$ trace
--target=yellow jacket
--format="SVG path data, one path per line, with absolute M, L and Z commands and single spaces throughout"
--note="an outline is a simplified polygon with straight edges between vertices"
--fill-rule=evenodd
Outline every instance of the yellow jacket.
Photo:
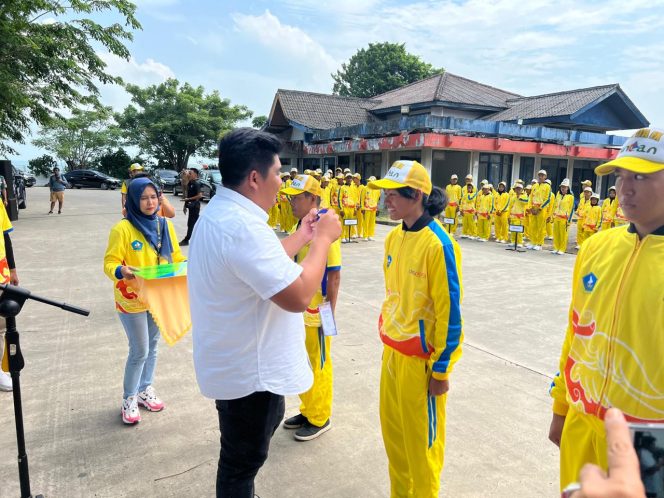
M 533 185 L 529 201 L 529 208 L 535 207 L 540 209 L 545 210 L 551 201 L 550 195 L 551 191 L 551 187 L 546 183 L 537 183 Z
M 147 307 L 140 301 L 135 291 L 131 286 L 132 281 L 123 279 L 119 271 L 120 266 L 142 267 L 168 263 L 165 258 L 159 258 L 156 251 L 139 231 L 127 220 L 123 219 L 111 228 L 108 244 L 104 258 L 104 272 L 114 283 L 114 293 L 117 310 L 124 313 L 135 313 L 146 311 Z M 173 263 L 181 262 L 186 260 L 180 249 L 176 233 L 170 220 L 166 220 L 173 249 L 172 258 Z
M 563 195 L 562 193 L 558 192 L 555 198 L 555 207 L 553 213 L 553 217 L 559 219 L 566 219 L 568 224 L 571 220 L 574 210 L 574 198 L 572 194 L 567 194 Z
M 509 216 L 512 218 L 522 219 L 525 217 L 528 206 L 529 200 L 528 195 L 522 192 L 521 196 L 514 195 L 514 199 L 510 206 Z
M 578 222 L 582 224 L 584 216 L 585 216 L 586 208 L 590 205 L 589 200 L 586 200 L 585 196 L 582 195 L 578 204 L 576 212 L 578 218 Z
M 495 201 L 495 205 L 494 203 L 496 214 L 497 216 L 506 213 L 509 209 L 511 199 L 509 194 L 506 192 L 500 193 L 496 191 Z
M 329 208 L 330 206 L 330 186 L 329 184 L 325 187 L 321 187 L 321 197 L 320 208 Z
M 474 214 L 476 211 L 477 192 L 468 193 L 464 194 L 461 200 L 461 204 L 460 209 L 463 214 Z
M 598 233 L 584 242 L 577 256 L 573 278 L 572 296 L 567 329 L 559 364 L 559 372 L 555 377 L 550 389 L 555 414 L 566 415 L 569 406 L 580 412 L 602 418 L 609 407 L 615 407 L 623 411 L 629 421 L 664 423 L 664 370 L 661 359 L 664 343 L 664 303 L 661 293 L 664 288 L 664 272 L 652 270 L 660 267 L 664 255 L 664 226 L 640 240 L 630 224 Z
M 582 225 L 585 230 L 592 231 L 596 231 L 600 229 L 602 218 L 602 210 L 599 205 L 593 206 L 588 204 L 585 209 L 583 223 Z
M 618 200 L 616 196 L 614 199 L 607 198 L 603 200 L 602 207 L 602 223 L 613 223 L 615 218 L 618 207 Z
M 356 194 L 354 186 L 350 185 L 343 185 L 339 191 L 339 200 L 341 208 L 354 208 L 356 205 Z
M 409 230 L 402 225 L 393 229 L 388 235 L 385 242 L 385 257 L 383 266 L 386 288 L 386 297 L 382 307 L 379 323 L 380 337 L 383 343 L 403 354 L 427 359 L 434 379 L 446 380 L 462 353 L 461 344 L 463 340 L 462 321 L 460 306 L 462 298 L 461 267 L 461 256 L 459 247 L 437 220 L 433 220 L 428 214 L 424 214 Z
M 458 206 L 462 196 L 462 187 L 456 183 L 456 185 L 448 184 L 446 187 L 446 191 L 448 202 L 448 206 L 452 207 L 456 207 Z
M 478 217 L 480 216 L 485 218 L 489 218 L 494 211 L 494 196 L 490 193 L 484 195 L 480 195 L 477 205 L 477 211 Z
M 377 211 L 378 201 L 380 197 L 380 189 L 370 189 L 365 187 L 361 193 L 360 204 L 362 210 L 367 211 Z

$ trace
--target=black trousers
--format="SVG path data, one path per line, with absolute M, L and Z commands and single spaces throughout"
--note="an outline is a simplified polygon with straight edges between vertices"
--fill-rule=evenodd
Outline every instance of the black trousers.
M 284 417 L 285 403 L 283 396 L 267 392 L 255 392 L 242 398 L 231 400 L 216 400 L 221 436 L 221 445 L 216 484 L 216 498 L 253 498 L 255 477 L 267 458 L 271 438 Z
M 187 233 L 184 240 L 189 241 L 191 237 L 194 227 L 199 217 L 200 211 L 200 202 L 196 201 L 188 205 Z

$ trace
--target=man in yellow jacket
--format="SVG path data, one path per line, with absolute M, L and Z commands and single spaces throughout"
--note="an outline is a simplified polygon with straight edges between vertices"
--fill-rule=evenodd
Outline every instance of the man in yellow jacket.
M 602 206 L 602 230 L 606 230 L 615 226 L 614 223 L 618 206 L 618 203 L 616 191 L 616 186 L 611 186 L 613 187 L 609 187 L 608 193 L 608 197 L 603 201 Z
M 474 191 L 474 187 L 472 183 L 465 185 L 466 193 L 462 196 L 460 208 L 462 216 L 462 231 L 461 238 L 465 238 L 476 239 L 477 233 L 475 217 L 477 210 L 477 192 Z
M 356 192 L 356 188 L 353 184 L 353 176 L 350 172 L 345 174 L 345 184 L 340 187 L 339 192 L 339 203 L 342 210 L 342 215 L 344 219 L 344 224 L 342 235 L 342 242 L 350 242 L 353 231 L 354 225 L 345 225 L 346 220 L 357 220 L 356 211 L 357 202 L 355 194 Z
M 452 369 L 462 355 L 463 327 L 460 304 L 462 299 L 461 254 L 456 242 L 435 217 L 444 210 L 444 192 L 433 187 L 425 168 L 416 161 L 396 161 L 383 179 L 368 184 L 385 190 L 385 204 L 392 220 L 403 221 L 386 236 L 383 266 L 386 295 L 379 320 L 379 332 L 383 347 L 380 388 L 380 418 L 384 444 L 388 459 L 392 498 L 410 497 L 438 498 L 445 448 L 445 407 Z
M 523 226 L 527 215 L 528 204 L 529 200 L 528 196 L 524 193 L 524 189 L 522 183 L 515 183 L 512 188 L 514 195 L 510 203 L 509 210 L 509 225 Z M 523 247 L 523 233 L 512 232 L 510 241 L 513 245 L 516 236 L 517 247 Z
M 372 189 L 365 187 L 362 191 L 360 201 L 360 215 L 363 219 L 364 241 L 370 241 L 374 240 L 376 221 L 376 216 L 380 194 L 380 190 Z M 376 181 L 376 177 L 372 176 L 368 178 L 368 182 Z
M 295 429 L 294 438 L 299 441 L 307 441 L 317 438 L 331 428 L 330 416 L 332 411 L 333 389 L 333 374 L 330 347 L 330 331 L 324 330 L 321 319 L 321 307 L 328 303 L 332 313 L 334 313 L 340 284 L 341 262 L 341 250 L 340 241 L 338 238 L 329 248 L 326 268 L 321 285 L 304 313 L 304 318 L 306 335 L 305 342 L 314 378 L 312 387 L 300 396 L 300 413 L 285 420 L 283 425 L 287 429 Z M 293 234 L 299 227 L 299 221 L 313 210 L 320 208 L 320 197 L 322 193 L 319 182 L 311 175 L 299 175 L 284 192 L 290 197 L 293 214 L 299 220 L 292 230 Z M 295 256 L 294 260 L 300 264 L 305 259 L 311 244 L 306 244 Z
M 558 194 L 556 194 L 553 213 L 554 224 L 553 231 L 553 247 L 552 254 L 564 255 L 566 251 L 568 240 L 568 229 L 574 210 L 574 198 L 570 191 L 570 181 L 566 178 L 561 183 Z
M 451 234 L 455 234 L 458 226 L 459 205 L 462 197 L 462 188 L 458 183 L 458 176 L 454 173 L 451 177 L 450 182 L 446 187 L 446 193 L 448 202 L 446 207 L 444 216 L 455 220 L 450 230 Z
M 544 243 L 546 227 L 548 207 L 551 201 L 550 197 L 551 187 L 546 181 L 547 173 L 544 169 L 538 172 L 538 181 L 533 185 L 529 204 L 530 214 L 529 239 L 532 242 L 525 247 L 537 251 L 541 250 Z
M 587 210 L 590 204 L 590 198 L 593 194 L 591 186 L 585 186 L 581 195 L 579 203 L 576 210 L 577 218 L 577 240 L 576 247 L 577 251 L 586 238 L 586 234 L 583 227 Z
M 664 255 L 664 129 L 641 129 L 624 144 L 616 159 L 597 167 L 594 173 L 601 175 L 615 173 L 618 199 L 631 224 L 600 232 L 585 242 L 577 255 L 572 282 L 572 296 L 566 333 L 559 362 L 559 372 L 554 378 L 550 392 L 553 399 L 553 415 L 548 438 L 560 447 L 560 487 L 564 488 L 577 479 L 582 466 L 589 463 L 607 470 L 607 444 L 602 421 L 608 408 L 613 407 L 622 411 L 628 421 L 639 423 L 664 423 L 664 373 L 660 355 L 664 347 L 664 300 L 661 293 L 664 288 L 664 272 L 660 271 Z
M 491 192 L 491 184 L 488 183 L 483 185 L 481 193 L 478 198 L 477 209 L 477 233 L 478 237 L 481 242 L 488 242 L 491 234 L 491 218 L 494 211 L 494 198 Z
M 509 208 L 511 199 L 506 189 L 506 182 L 500 182 L 495 195 L 495 211 L 494 215 L 495 223 L 495 235 L 497 243 L 508 243 L 508 228 Z
M 363 222 L 364 222 L 361 211 L 361 203 L 360 199 L 362 194 L 366 187 L 361 184 L 361 174 L 356 172 L 353 176 L 353 181 L 352 185 L 353 189 L 353 193 L 355 197 L 355 217 L 357 218 L 358 224 L 353 227 L 352 234 L 352 238 L 364 238 L 364 229 Z
M 476 190 L 474 185 L 473 182 L 473 178 L 472 174 L 467 174 L 464 181 L 465 182 L 464 186 L 462 188 L 462 196 L 467 194 L 468 192 L 468 186 L 471 185 L 473 186 L 473 190 Z

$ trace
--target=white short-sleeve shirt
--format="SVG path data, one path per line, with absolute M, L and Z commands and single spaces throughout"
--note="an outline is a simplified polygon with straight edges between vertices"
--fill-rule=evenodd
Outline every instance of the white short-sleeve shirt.
M 236 399 L 258 391 L 266 391 L 283 395 L 294 395 L 307 391 L 313 383 L 313 377 L 305 346 L 305 332 L 302 314 L 287 312 L 269 299 L 290 285 L 302 273 L 302 268 L 289 258 L 275 233 L 267 224 L 268 215 L 248 198 L 228 188 L 219 188 L 195 225 L 188 256 L 188 284 L 192 321 L 194 367 L 201 392 L 204 396 L 214 399 Z

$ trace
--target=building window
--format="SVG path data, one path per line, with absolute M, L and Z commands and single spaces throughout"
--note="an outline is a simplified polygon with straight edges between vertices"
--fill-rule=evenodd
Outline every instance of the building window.
M 558 187 L 567 174 L 567 159 L 547 158 L 541 158 L 541 169 L 547 170 L 547 178 L 551 180 L 552 184 L 552 191 L 557 191 Z
M 580 160 L 575 160 L 573 168 L 572 189 L 575 194 L 578 194 L 581 190 L 581 182 L 587 180 L 591 180 L 593 190 L 595 190 L 597 186 L 597 178 L 594 172 L 595 167 L 600 163 L 598 161 Z
M 379 179 L 381 172 L 381 162 L 382 154 L 378 153 L 370 153 L 366 154 L 357 154 L 355 157 L 355 172 L 359 172 L 361 174 L 363 182 L 366 182 L 366 179 L 371 176 L 375 176 Z
M 330 169 L 334 172 L 336 165 L 336 156 L 328 156 L 323 158 L 323 172 L 328 171 L 326 170 Z
M 342 170 L 346 168 L 350 168 L 350 156 L 348 155 L 342 155 L 337 157 L 337 167 L 341 168 Z
M 512 166 L 513 156 L 509 154 L 497 154 L 481 153 L 479 160 L 479 180 L 485 179 L 496 188 L 501 181 L 508 183 L 511 181 L 512 173 Z
M 314 170 L 320 168 L 320 158 L 304 158 L 303 163 L 303 169 L 307 169 Z
M 529 184 L 534 177 L 534 171 L 535 157 L 521 157 L 520 161 L 519 174 L 519 179 L 524 180 L 525 184 Z

